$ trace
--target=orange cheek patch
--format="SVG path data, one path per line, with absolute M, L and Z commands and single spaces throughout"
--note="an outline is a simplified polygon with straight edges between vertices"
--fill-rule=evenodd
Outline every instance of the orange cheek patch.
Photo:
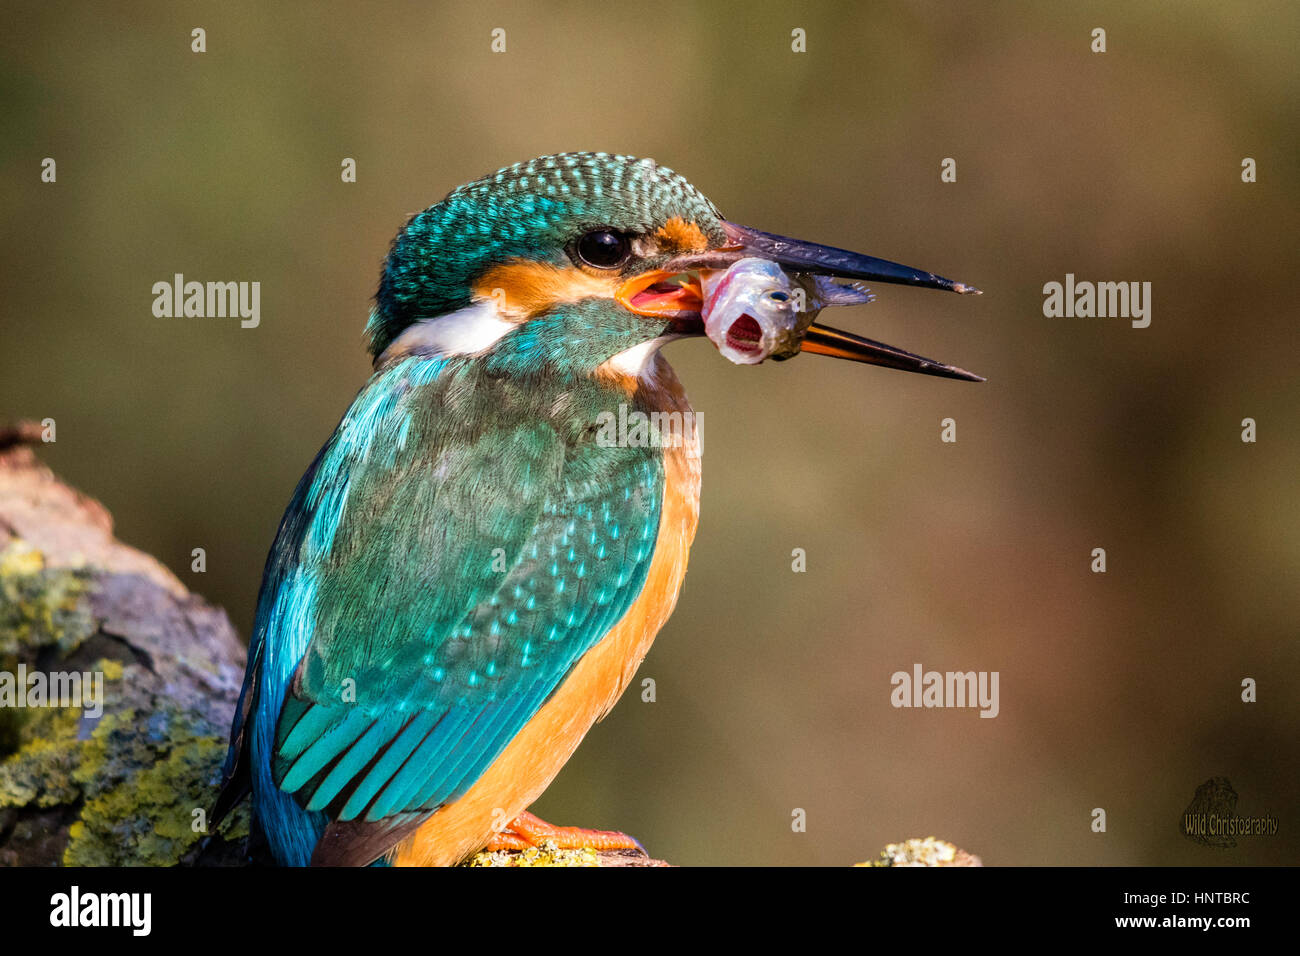
M 680 217 L 672 217 L 655 232 L 656 237 L 665 243 L 674 247 L 681 252 L 701 252 L 708 248 L 708 239 L 696 224 L 685 220 Z
M 525 260 L 518 260 L 494 266 L 486 272 L 476 285 L 474 296 L 475 300 L 495 300 L 500 314 L 507 320 L 521 322 L 558 304 L 575 302 L 589 298 L 613 298 L 617 284 L 614 278 L 591 276 L 575 267 L 560 268 L 550 264 Z

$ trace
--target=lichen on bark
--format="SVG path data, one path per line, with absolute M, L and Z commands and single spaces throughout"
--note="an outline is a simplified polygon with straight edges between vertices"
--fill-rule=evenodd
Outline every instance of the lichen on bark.
M 209 840 L 205 821 L 219 782 L 229 724 L 242 672 L 243 651 L 224 613 L 193 595 L 157 561 L 116 541 L 105 509 L 56 481 L 25 447 L 0 451 L 0 704 L 0 775 L 0 865 L 168 865 L 194 861 L 201 845 L 205 862 L 240 863 L 249 826 L 247 808 L 240 807 Z M 32 694 L 33 674 L 52 684 L 54 675 L 72 672 L 103 682 L 100 700 L 51 701 Z

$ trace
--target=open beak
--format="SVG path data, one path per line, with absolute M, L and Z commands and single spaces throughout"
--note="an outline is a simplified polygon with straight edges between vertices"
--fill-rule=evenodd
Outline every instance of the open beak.
M 975 287 L 900 264 L 838 248 L 787 238 L 727 222 L 723 224 L 729 241 L 720 248 L 673 258 L 660 269 L 632 277 L 617 291 L 618 302 L 636 314 L 666 318 L 680 335 L 704 334 L 700 313 L 703 306 L 703 282 L 713 271 L 724 270 L 742 258 L 754 257 L 774 261 L 788 272 L 826 276 L 833 278 L 903 284 L 944 290 L 964 294 L 981 294 Z M 802 339 L 801 351 L 924 374 L 970 381 L 985 381 L 982 377 L 960 368 L 814 322 Z

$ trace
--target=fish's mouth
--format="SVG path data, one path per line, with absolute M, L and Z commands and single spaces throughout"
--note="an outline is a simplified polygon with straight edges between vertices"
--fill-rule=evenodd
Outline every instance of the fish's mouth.
M 742 313 L 728 328 L 725 334 L 725 340 L 728 347 L 736 352 L 751 356 L 756 356 L 762 354 L 762 330 L 757 320 L 748 313 Z
M 965 295 L 980 294 L 975 287 L 911 267 L 837 248 L 791 239 L 726 222 L 722 223 L 728 239 L 720 248 L 675 257 L 661 268 L 630 277 L 617 289 L 615 300 L 633 314 L 666 320 L 673 335 L 700 336 L 706 334 L 702 315 L 705 284 L 710 277 L 746 257 L 767 259 L 790 273 L 885 282 L 939 289 Z M 970 381 L 984 381 L 982 377 L 957 367 L 825 325 L 810 323 L 799 342 L 800 351 L 930 375 Z M 750 338 L 758 324 L 751 316 L 740 316 L 733 324 L 735 343 L 729 331 L 726 344 L 745 354 L 756 354 L 759 349 Z

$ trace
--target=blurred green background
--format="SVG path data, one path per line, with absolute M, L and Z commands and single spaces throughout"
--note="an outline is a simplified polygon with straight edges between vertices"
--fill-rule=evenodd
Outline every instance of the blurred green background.
M 660 4 L 269 5 L 250 3 L 8 5 L 0 50 L 0 197 L 4 234 L 0 418 L 56 418 L 59 441 L 40 452 L 55 471 L 111 508 L 121 538 L 156 555 L 248 632 L 265 554 L 294 485 L 368 374 L 361 331 L 388 242 L 407 217 L 463 182 L 515 161 L 560 150 L 599 149 L 650 156 L 686 174 L 734 221 L 918 265 L 983 287 L 982 299 L 879 285 L 877 303 L 836 314 L 834 324 L 983 373 L 976 386 L 815 359 L 734 367 L 701 341 L 667 350 L 706 425 L 702 521 L 680 606 L 639 672 L 657 681 L 657 703 L 642 703 L 637 683 L 533 809 L 554 822 L 628 830 L 658 856 L 682 864 L 842 864 L 872 856 L 887 841 L 936 833 L 996 864 L 1293 863 L 1300 851 L 1299 510 L 1296 349 L 1298 10 L 1294 3 Z M 262 326 L 242 331 L 236 320 L 153 318 L 151 285 L 178 272 L 197 280 L 260 280 Z M 1152 326 L 1136 331 L 1123 319 L 1045 319 L 1041 286 L 1070 272 L 1080 279 L 1153 282 Z M 892 709 L 889 676 L 918 662 L 930 670 L 999 670 L 1002 712 Z M 1198 785 L 1215 774 L 1230 778 L 1241 814 L 1277 816 L 1280 832 L 1214 851 L 1184 839 L 1177 826 Z M 208 550 L 207 574 L 189 572 L 193 547 Z M 1092 548 L 1107 549 L 1109 572 L 1090 573 Z M 38 181 L 45 156 L 58 160 L 56 185 Z M 1108 53 L 1090 53 L 1092 28 L 1107 29 Z M 1240 702 L 1245 676 L 1259 681 L 1259 703 Z M 1240 441 L 1242 418 L 1258 420 L 1258 444 Z M 1258 160 L 1258 183 L 1240 182 L 1244 156 Z M 358 183 L 340 182 L 342 158 L 357 159 Z M 1092 808 L 1107 809 L 1108 833 L 1090 832 Z M 807 549 L 808 573 L 791 573 L 791 549 Z M 957 159 L 958 182 L 940 182 L 942 158 Z M 489 52 L 492 28 L 506 29 L 507 53 Z M 207 30 L 207 53 L 189 51 L 193 27 Z M 939 441 L 944 417 L 957 420 L 957 444 Z M 807 53 L 790 51 L 794 27 L 807 30 Z M 791 832 L 792 809 L 807 810 L 807 833 Z

